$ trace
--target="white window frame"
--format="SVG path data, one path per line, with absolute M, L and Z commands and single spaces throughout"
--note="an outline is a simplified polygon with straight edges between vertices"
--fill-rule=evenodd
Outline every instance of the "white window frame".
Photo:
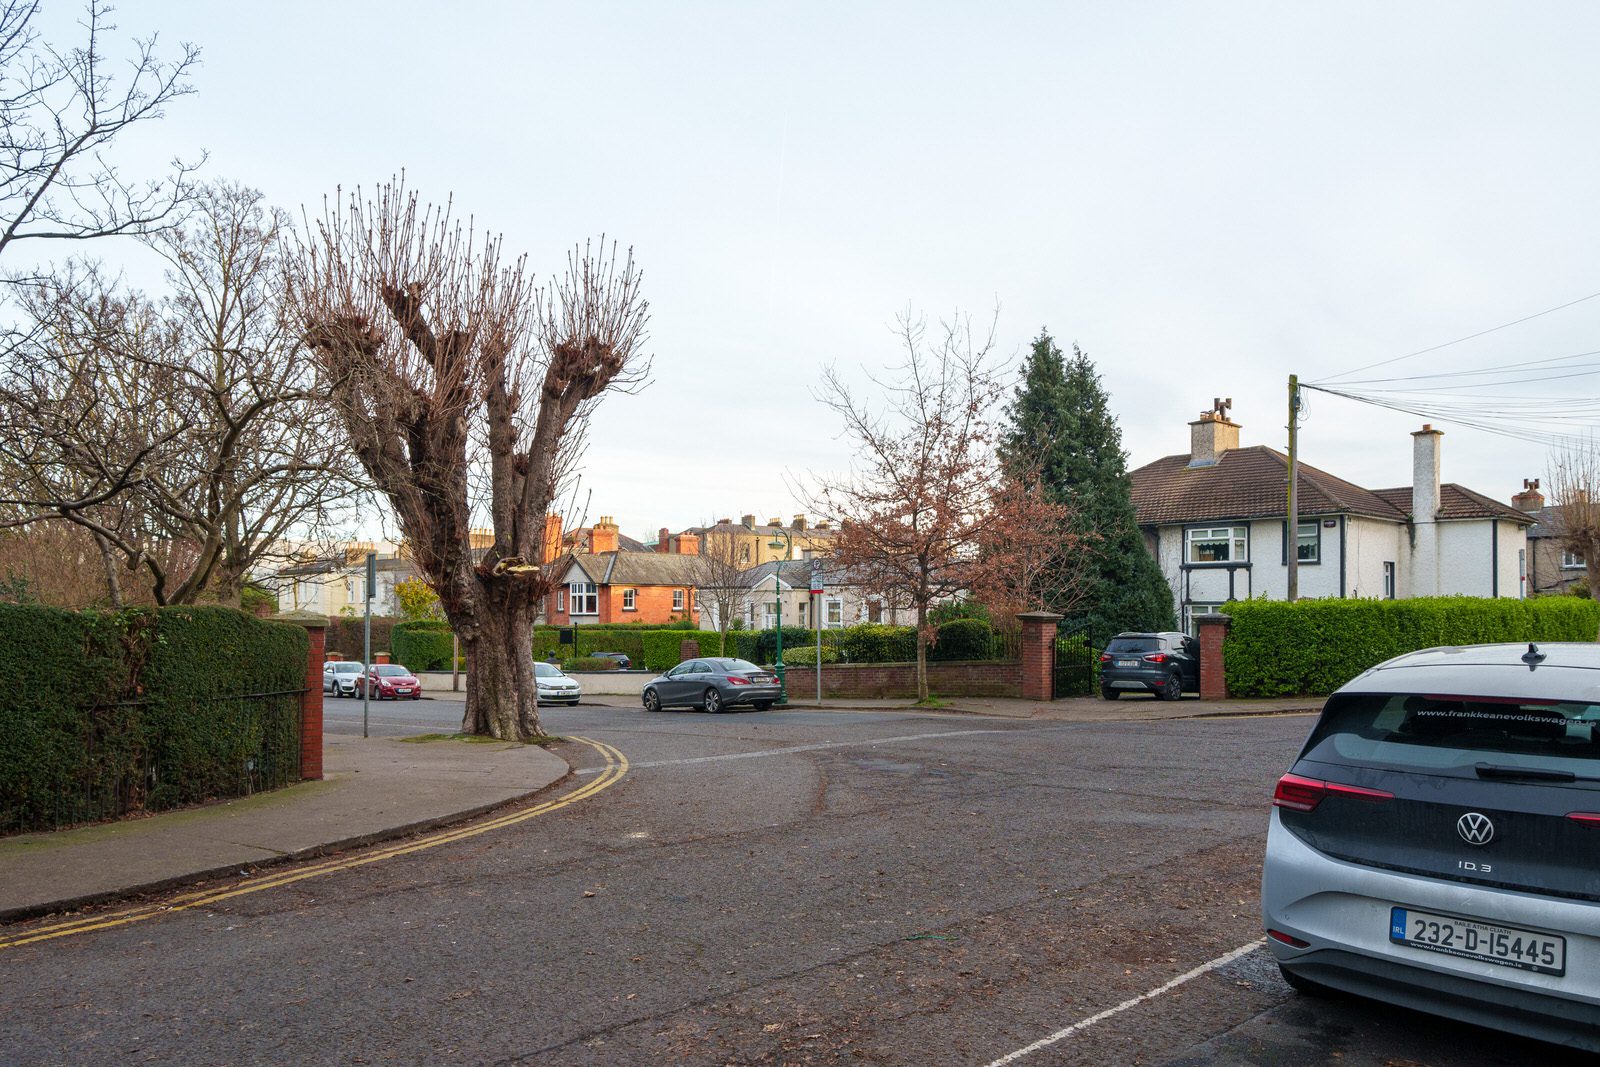
M 636 611 L 636 589 L 629 588 L 623 591 L 622 602 L 622 610 L 627 611 Z
M 1383 599 L 1393 600 L 1397 598 L 1398 572 L 1396 563 L 1392 561 L 1383 561 Z
M 1295 547 L 1297 554 L 1302 541 L 1306 541 L 1309 536 L 1310 556 L 1299 556 L 1299 564 L 1320 565 L 1321 519 L 1313 519 L 1308 521 L 1301 521 L 1297 523 L 1297 532 L 1295 540 Z M 1285 531 L 1288 524 L 1285 522 Z
M 1581 555 L 1574 552 L 1569 549 L 1563 548 L 1561 552 L 1560 565 L 1562 569 L 1586 569 L 1586 564 Z
M 672 611 L 679 612 L 685 610 L 686 596 L 685 590 L 681 589 L 673 589 L 673 604 Z
M 1207 615 L 1218 614 L 1224 605 L 1220 603 L 1192 603 L 1184 605 L 1184 630 L 1191 636 L 1198 637 L 1197 617 Z
M 564 589 L 558 591 L 557 604 L 557 610 L 562 613 L 565 613 L 567 609 L 567 591 Z
M 1196 527 L 1185 530 L 1185 550 L 1184 557 L 1186 564 L 1197 566 L 1236 564 L 1245 564 L 1249 562 L 1249 528 L 1246 524 L 1225 526 Z M 1209 543 L 1223 541 L 1228 545 L 1228 558 L 1201 561 L 1195 558 L 1196 543 Z
M 840 629 L 844 628 L 843 609 L 843 599 L 838 597 L 829 597 L 824 600 L 825 609 L 824 624 L 826 628 L 835 629 Z
M 569 586 L 571 610 L 570 614 L 574 616 L 583 616 L 598 615 L 598 590 L 594 582 L 571 582 Z

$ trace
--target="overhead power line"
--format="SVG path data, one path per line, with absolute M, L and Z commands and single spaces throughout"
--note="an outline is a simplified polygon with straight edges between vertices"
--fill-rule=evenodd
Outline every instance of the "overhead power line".
M 1575 306 L 1600 297 L 1599 291 L 1556 306 L 1474 333 L 1423 349 L 1379 361 L 1319 380 L 1318 384 L 1329 384 L 1358 373 L 1410 359 L 1495 333 Z M 1309 387 L 1314 383 L 1302 383 Z

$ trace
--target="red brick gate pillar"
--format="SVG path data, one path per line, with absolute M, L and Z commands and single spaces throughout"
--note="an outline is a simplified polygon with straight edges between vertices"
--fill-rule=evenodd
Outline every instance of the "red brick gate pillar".
M 679 662 L 683 662 L 689 660 L 699 658 L 700 654 L 699 642 L 698 639 L 685 639 L 680 641 Z
M 1225 614 L 1195 615 L 1195 621 L 1198 625 L 1198 637 L 1200 648 L 1200 698 L 1207 700 L 1222 700 L 1227 698 L 1224 656 L 1224 642 L 1230 626 L 1231 618 Z
M 1052 699 L 1057 625 L 1062 615 L 1043 611 L 1024 613 L 1016 616 L 1022 624 L 1021 647 L 1021 697 L 1028 700 L 1047 701 Z
M 301 696 L 300 737 L 300 779 L 323 779 L 323 676 L 327 617 L 311 613 L 293 612 L 276 616 L 277 620 L 302 626 L 306 629 L 309 640 L 306 672 L 304 682 L 305 690 Z

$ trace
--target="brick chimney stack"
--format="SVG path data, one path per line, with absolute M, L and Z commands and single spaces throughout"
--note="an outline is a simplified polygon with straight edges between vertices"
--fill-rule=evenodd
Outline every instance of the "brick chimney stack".
M 590 552 L 597 554 L 616 552 L 618 548 L 618 528 L 611 516 L 602 516 L 592 527 L 590 539 Z
M 562 553 L 562 519 L 560 515 L 555 513 L 548 513 L 545 518 L 544 538 L 541 553 L 543 563 L 549 563 L 553 561 Z
M 669 544 L 670 533 L 668 528 L 660 527 L 658 534 L 658 540 L 656 546 L 656 551 L 663 554 L 671 552 Z
M 755 514 L 744 514 L 741 519 L 742 524 L 748 528 L 753 528 L 756 523 Z
M 1191 454 L 1188 466 L 1192 468 L 1215 465 L 1227 451 L 1238 448 L 1240 426 L 1229 420 L 1228 413 L 1232 405 L 1231 398 L 1219 398 L 1214 399 L 1213 410 L 1202 413 L 1196 421 L 1189 423 L 1191 430 Z
M 672 537 L 670 550 L 673 554 L 688 555 L 699 555 L 699 537 L 695 534 L 686 532 Z
M 1536 513 L 1544 507 L 1544 498 L 1540 492 L 1540 479 L 1524 479 L 1524 491 L 1515 495 L 1511 499 L 1512 506 L 1518 510 L 1527 513 Z
M 798 531 L 804 531 L 807 527 L 807 520 L 805 514 L 799 514 L 794 516 L 792 525 L 792 529 Z

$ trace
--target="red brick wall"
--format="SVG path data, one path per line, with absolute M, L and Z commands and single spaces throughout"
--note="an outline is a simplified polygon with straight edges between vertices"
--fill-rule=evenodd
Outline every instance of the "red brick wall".
M 825 664 L 822 669 L 823 698 L 915 699 L 917 694 L 915 663 L 897 664 Z M 928 663 L 927 668 L 930 691 L 939 696 L 982 696 L 1015 697 L 1020 695 L 1022 686 L 1022 664 L 1016 661 L 979 661 L 951 663 Z M 816 691 L 815 667 L 806 665 L 786 665 L 787 690 L 794 701 L 814 698 Z
M 1223 648 L 1230 621 L 1226 615 L 1197 616 L 1200 651 L 1200 697 L 1206 700 L 1220 700 L 1228 698 L 1224 665 Z
M 320 626 L 308 626 L 309 648 L 305 681 L 306 692 L 301 696 L 300 779 L 321 779 L 323 775 L 323 687 L 324 653 L 326 630 Z

